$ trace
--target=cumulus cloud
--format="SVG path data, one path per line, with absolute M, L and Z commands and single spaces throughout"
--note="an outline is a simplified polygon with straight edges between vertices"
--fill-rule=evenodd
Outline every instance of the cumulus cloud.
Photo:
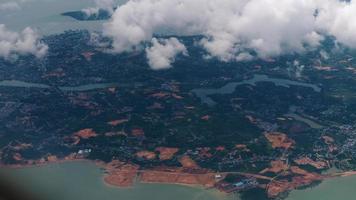
M 338 41 L 339 42 L 349 47 L 354 48 L 356 47 L 356 1 L 352 1 L 348 2 L 344 1 L 340 2 L 341 1 L 330 1 L 330 0 L 323 3 L 323 7 L 320 8 L 319 13 L 317 20 L 318 27 L 330 35 L 335 36 Z
M 114 0 L 94 0 L 95 4 L 95 7 L 93 7 L 82 9 L 83 12 L 88 16 L 95 14 L 93 15 L 98 14 L 100 9 L 104 10 L 110 13 L 111 15 L 114 11 L 114 4 L 115 4 Z
M 0 11 L 12 11 L 21 10 L 21 9 L 20 5 L 16 2 L 7 2 L 3 3 L 0 3 Z
M 111 37 L 113 41 L 113 49 L 117 52 L 129 51 L 146 41 L 150 41 L 155 33 L 163 29 L 179 35 L 203 35 L 204 37 L 199 43 L 208 53 L 210 57 L 216 57 L 224 61 L 238 61 L 252 58 L 251 52 L 261 58 L 267 58 L 287 53 L 302 52 L 319 46 L 325 35 L 335 36 L 338 41 L 351 47 L 356 47 L 356 3 L 352 1 L 348 2 L 336 0 L 219 0 L 130 0 L 115 11 L 110 22 L 104 24 L 104 35 Z
M 149 66 L 150 64 L 151 69 L 158 70 L 172 68 L 171 64 L 174 62 L 175 58 L 178 54 L 188 55 L 186 47 L 176 38 L 171 37 L 173 38 L 165 39 L 159 39 L 153 38 L 151 42 L 152 46 L 148 48 L 146 48 L 146 54 L 148 61 Z
M 43 57 L 47 52 L 48 46 L 43 43 L 39 40 L 39 36 L 36 31 L 30 28 L 26 28 L 21 32 L 19 33 L 8 30 L 4 24 L 0 24 L 0 57 L 7 58 L 12 55 L 23 55 L 30 54 L 34 55 L 39 58 Z

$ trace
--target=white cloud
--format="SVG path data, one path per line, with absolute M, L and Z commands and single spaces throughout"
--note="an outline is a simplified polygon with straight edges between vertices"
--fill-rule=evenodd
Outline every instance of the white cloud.
M 113 9 L 115 1 L 114 3 L 114 0 L 95 0 L 95 3 L 97 7 L 105 9 Z
M 310 48 L 317 47 L 324 38 L 323 35 L 334 35 L 338 41 L 351 47 L 356 47 L 356 3 L 352 1 L 347 3 L 336 0 L 210 0 L 130 0 L 115 11 L 111 20 L 104 25 L 104 35 L 112 37 L 114 51 L 118 52 L 129 51 L 146 41 L 150 41 L 154 34 L 164 29 L 179 35 L 190 35 L 197 34 L 205 36 L 200 43 L 212 57 L 216 57 L 224 61 L 251 59 L 245 52 L 252 50 L 256 52 L 258 57 L 265 58 L 276 56 L 287 53 L 306 51 Z
M 167 69 L 172 67 L 171 64 L 175 61 L 175 57 L 179 54 L 188 55 L 186 47 L 180 42 L 175 38 L 163 39 L 157 40 L 159 39 L 153 38 L 151 42 L 152 42 L 152 46 L 148 48 L 146 48 L 146 54 L 148 61 L 148 63 L 152 69 L 156 70 Z
M 115 3 L 114 0 L 94 0 L 95 4 L 95 7 L 93 7 L 82 9 L 83 12 L 88 16 L 90 16 L 94 14 L 98 14 L 100 9 L 102 9 L 108 11 L 109 13 L 113 13 L 114 11 L 114 7 Z
M 21 33 L 13 32 L 7 29 L 4 24 L 0 24 L 0 57 L 7 58 L 12 55 L 16 55 L 18 54 L 23 55 L 30 54 L 34 55 L 39 58 L 43 57 L 47 52 L 48 46 L 39 41 L 39 35 L 32 29 L 28 27 L 24 29 Z
M 20 5 L 16 2 L 7 2 L 3 3 L 0 3 L 0 11 L 14 11 L 21 10 L 21 9 Z
M 253 57 L 250 53 L 246 52 L 243 52 L 239 53 L 236 57 L 236 61 L 249 61 L 253 59 Z
M 317 19 L 317 26 L 325 32 L 331 35 L 335 36 L 338 41 L 339 42 L 349 47 L 356 48 L 356 1 L 346 2 L 334 1 L 330 1 L 330 0 L 323 3 L 324 5 L 320 10 L 319 15 Z

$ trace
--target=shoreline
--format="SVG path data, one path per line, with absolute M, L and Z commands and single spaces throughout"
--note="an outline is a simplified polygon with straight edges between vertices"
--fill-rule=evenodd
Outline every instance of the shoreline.
M 132 184 L 123 186 L 111 183 L 106 180 L 106 176 L 110 176 L 110 166 L 108 170 L 108 164 L 102 161 L 85 159 L 66 159 L 68 160 L 46 161 L 45 163 L 25 164 L 18 164 L 12 165 L 0 164 L 0 169 L 11 169 L 15 170 L 22 169 L 28 169 L 40 167 L 45 167 L 51 165 L 63 164 L 70 163 L 77 163 L 94 164 L 101 172 L 100 182 L 107 187 L 117 189 L 134 189 L 136 186 L 136 184 L 153 184 L 172 185 L 181 186 L 198 189 L 204 190 L 212 192 L 216 195 L 222 197 L 231 195 L 221 191 L 216 188 L 212 187 L 206 187 L 202 185 L 198 184 L 187 184 L 176 182 L 171 182 L 145 181 L 141 180 L 140 175 L 143 171 L 137 172 L 133 180 Z M 146 171 L 152 171 L 151 169 Z M 158 172 L 160 171 L 155 171 Z
M 216 173 L 194 174 L 179 172 L 171 172 L 156 170 L 136 170 L 133 182 L 129 185 L 122 185 L 110 183 L 111 182 L 105 179 L 117 172 L 122 173 L 127 173 L 132 171 L 126 170 L 117 169 L 116 167 L 102 161 L 85 159 L 59 159 L 55 161 L 36 162 L 32 164 L 6 164 L 0 163 L 0 169 L 26 169 L 31 168 L 44 167 L 50 165 L 70 163 L 79 162 L 84 162 L 91 163 L 95 165 L 99 168 L 105 170 L 102 174 L 102 180 L 104 184 L 110 187 L 119 188 L 129 188 L 134 186 L 134 183 L 155 184 L 161 184 L 180 185 L 184 186 L 197 188 L 198 187 L 205 189 L 210 188 L 200 184 L 193 184 L 176 182 L 172 182 L 166 181 L 168 182 L 152 181 L 146 181 L 141 179 L 142 174 L 147 172 L 150 173 L 172 173 L 182 175 L 212 175 Z
M 50 161 L 29 163 L 25 164 L 11 164 L 11 165 L 0 163 L 0 169 L 22 169 L 31 168 L 42 167 L 55 164 L 60 164 L 76 162 L 84 162 L 93 164 L 99 168 L 103 170 L 101 179 L 103 184 L 108 187 L 125 189 L 129 189 L 135 187 L 135 184 L 154 184 L 177 185 L 188 187 L 197 188 L 208 190 L 212 189 L 217 191 L 217 193 L 225 195 L 229 195 L 229 193 L 224 192 L 213 186 L 199 182 L 195 182 L 191 180 L 191 177 L 207 176 L 211 176 L 217 173 L 212 172 L 208 172 L 200 174 L 196 174 L 188 173 L 181 171 L 166 171 L 150 169 L 146 170 L 139 170 L 139 167 L 131 164 L 124 163 L 117 161 L 106 163 L 102 161 L 96 160 L 91 160 L 83 158 L 74 158 L 68 159 L 61 159 Z M 341 177 L 347 177 L 356 175 L 356 171 L 347 171 L 343 172 L 339 172 L 321 175 L 321 181 Z M 158 176 L 163 177 L 163 181 L 159 179 L 151 179 L 152 175 L 162 174 Z M 182 182 L 187 175 L 190 182 Z M 174 179 L 166 178 L 172 176 L 178 178 Z M 146 173 L 148 174 L 148 178 L 144 178 Z M 182 180 L 178 179 L 183 176 Z M 291 191 L 296 189 L 292 189 Z

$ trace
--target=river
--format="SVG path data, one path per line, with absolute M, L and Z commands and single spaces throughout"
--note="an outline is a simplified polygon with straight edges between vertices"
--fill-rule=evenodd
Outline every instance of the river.
M 94 90 L 98 89 L 102 89 L 119 86 L 118 85 L 118 83 L 93 83 L 95 84 L 90 84 L 75 86 L 59 86 L 58 89 L 65 92 L 69 92 L 76 91 L 80 92 Z M 4 81 L 0 81 L 0 87 L 11 87 L 26 88 L 45 89 L 51 88 L 51 86 L 45 84 L 33 83 L 15 80 L 2 80 Z M 120 86 L 124 86 L 126 84 L 120 84 Z

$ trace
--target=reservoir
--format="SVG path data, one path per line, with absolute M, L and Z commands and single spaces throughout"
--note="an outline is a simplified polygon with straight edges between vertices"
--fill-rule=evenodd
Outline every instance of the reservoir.
M 264 82 L 271 82 L 275 84 L 275 86 L 279 86 L 288 88 L 291 86 L 296 86 L 310 88 L 315 92 L 320 92 L 321 88 L 317 85 L 290 80 L 277 78 L 272 78 L 265 75 L 255 74 L 251 79 L 245 80 L 238 82 L 231 82 L 219 88 L 203 88 L 193 89 L 192 92 L 203 102 L 201 103 L 205 103 L 210 106 L 215 106 L 216 102 L 208 96 L 218 94 L 224 95 L 225 94 L 231 94 L 235 91 L 237 86 L 244 85 L 249 85 L 256 86 L 257 83 Z
M 0 174 L 7 179 L 12 181 L 14 185 L 20 188 L 25 188 L 36 196 L 41 197 L 45 200 L 233 200 L 233 197 L 224 194 L 212 189 L 208 190 L 200 187 L 193 187 L 171 184 L 151 184 L 137 183 L 131 188 L 124 189 L 112 187 L 107 185 L 103 182 L 104 171 L 93 163 L 88 161 L 80 161 L 76 162 L 71 162 L 55 164 L 51 164 L 43 166 L 18 169 L 0 169 Z

